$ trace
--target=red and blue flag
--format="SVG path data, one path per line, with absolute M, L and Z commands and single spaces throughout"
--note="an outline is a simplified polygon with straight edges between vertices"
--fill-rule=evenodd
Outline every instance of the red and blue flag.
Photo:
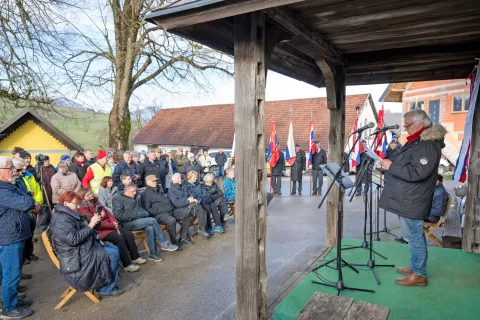
M 315 140 L 314 136 L 313 121 L 310 121 L 310 127 L 309 142 L 309 146 L 308 144 L 309 150 L 308 148 L 309 153 L 307 161 L 307 167 L 311 165 L 312 163 L 312 159 L 313 155 L 317 150 L 316 151 L 316 146 L 314 142 Z
M 271 125 L 270 142 L 269 140 L 268 150 L 266 158 L 266 160 L 270 165 L 271 169 L 275 166 L 278 161 L 280 156 L 278 147 L 279 143 L 278 142 L 278 138 L 276 132 L 276 122 L 272 121 Z

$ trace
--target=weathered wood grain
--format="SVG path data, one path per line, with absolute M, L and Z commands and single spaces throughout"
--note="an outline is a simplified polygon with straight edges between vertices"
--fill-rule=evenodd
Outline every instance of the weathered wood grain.
M 360 301 L 360 302 L 352 305 L 349 310 L 344 320 L 387 320 L 390 312 L 389 308 L 378 305 L 373 304 Z
M 344 318 L 354 302 L 354 299 L 341 296 L 335 296 L 327 294 L 320 292 L 316 292 L 314 295 L 304 307 L 299 314 L 294 320 L 335 320 L 344 319 Z

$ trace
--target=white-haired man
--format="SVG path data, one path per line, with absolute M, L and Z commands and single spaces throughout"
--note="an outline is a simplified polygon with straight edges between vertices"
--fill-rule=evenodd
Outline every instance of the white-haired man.
M 406 268 L 397 268 L 398 273 L 405 274 L 405 277 L 395 280 L 396 284 L 407 286 L 427 286 L 426 270 L 427 256 L 427 246 L 423 229 L 424 221 L 429 215 L 432 205 L 433 196 L 437 179 L 437 172 L 444 145 L 445 128 L 440 125 L 434 125 L 426 113 L 420 109 L 415 109 L 404 114 L 404 128 L 409 135 L 405 144 L 393 160 L 383 159 L 381 164 L 389 173 L 380 202 L 380 207 L 399 215 L 404 238 L 408 239 L 408 245 L 410 252 L 410 266 Z

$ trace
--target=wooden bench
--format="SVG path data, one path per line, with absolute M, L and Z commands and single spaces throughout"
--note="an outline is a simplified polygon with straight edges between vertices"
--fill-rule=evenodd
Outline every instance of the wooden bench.
M 52 261 L 57 268 L 60 269 L 60 265 L 52 246 L 49 237 L 48 231 L 44 231 L 42 235 L 43 242 L 47 252 Z M 53 309 L 57 310 L 63 307 L 71 298 L 77 291 L 77 290 L 68 285 L 67 290 L 59 297 L 63 300 Z M 83 292 L 92 302 L 96 304 L 101 301 L 96 297 L 94 290 L 90 291 Z
M 231 216 L 223 220 L 227 221 L 234 220 L 236 216 L 236 202 L 228 202 L 228 214 Z
M 148 245 L 146 232 L 142 230 L 135 230 L 137 231 L 132 231 L 133 236 L 137 246 L 138 247 L 142 244 L 143 244 L 148 255 L 150 255 L 150 251 Z
M 426 237 L 430 239 L 438 246 L 443 248 L 443 246 L 439 239 L 432 233 L 444 222 L 449 211 L 452 199 L 452 197 L 449 197 L 447 203 L 445 211 L 442 216 L 439 220 L 438 222 L 424 222 L 424 232 Z
M 326 294 L 322 292 L 316 292 L 309 302 L 303 308 L 295 319 L 296 320 L 387 320 L 391 309 L 385 307 L 364 302 L 354 303 L 354 299 L 341 296 L 337 296 Z

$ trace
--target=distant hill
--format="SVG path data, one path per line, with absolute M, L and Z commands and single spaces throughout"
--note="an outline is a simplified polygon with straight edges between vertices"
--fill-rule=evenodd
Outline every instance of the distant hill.
M 96 111 L 92 108 L 90 108 L 71 100 L 66 98 L 58 98 L 53 101 L 54 105 L 66 107 L 77 109 L 78 109 L 94 113 Z
M 55 108 L 57 112 L 46 112 L 38 109 L 38 112 L 65 134 L 86 149 L 98 150 L 100 148 L 107 148 L 108 144 L 108 121 L 109 115 L 106 113 L 95 112 L 92 108 L 87 108 L 71 100 L 74 103 L 70 106 L 58 106 Z M 22 110 L 16 108 L 10 103 L 0 100 L 0 126 Z M 132 113 L 132 127 L 130 137 L 132 137 L 139 131 L 139 125 Z M 70 101 L 69 99 L 59 101 L 63 102 Z

